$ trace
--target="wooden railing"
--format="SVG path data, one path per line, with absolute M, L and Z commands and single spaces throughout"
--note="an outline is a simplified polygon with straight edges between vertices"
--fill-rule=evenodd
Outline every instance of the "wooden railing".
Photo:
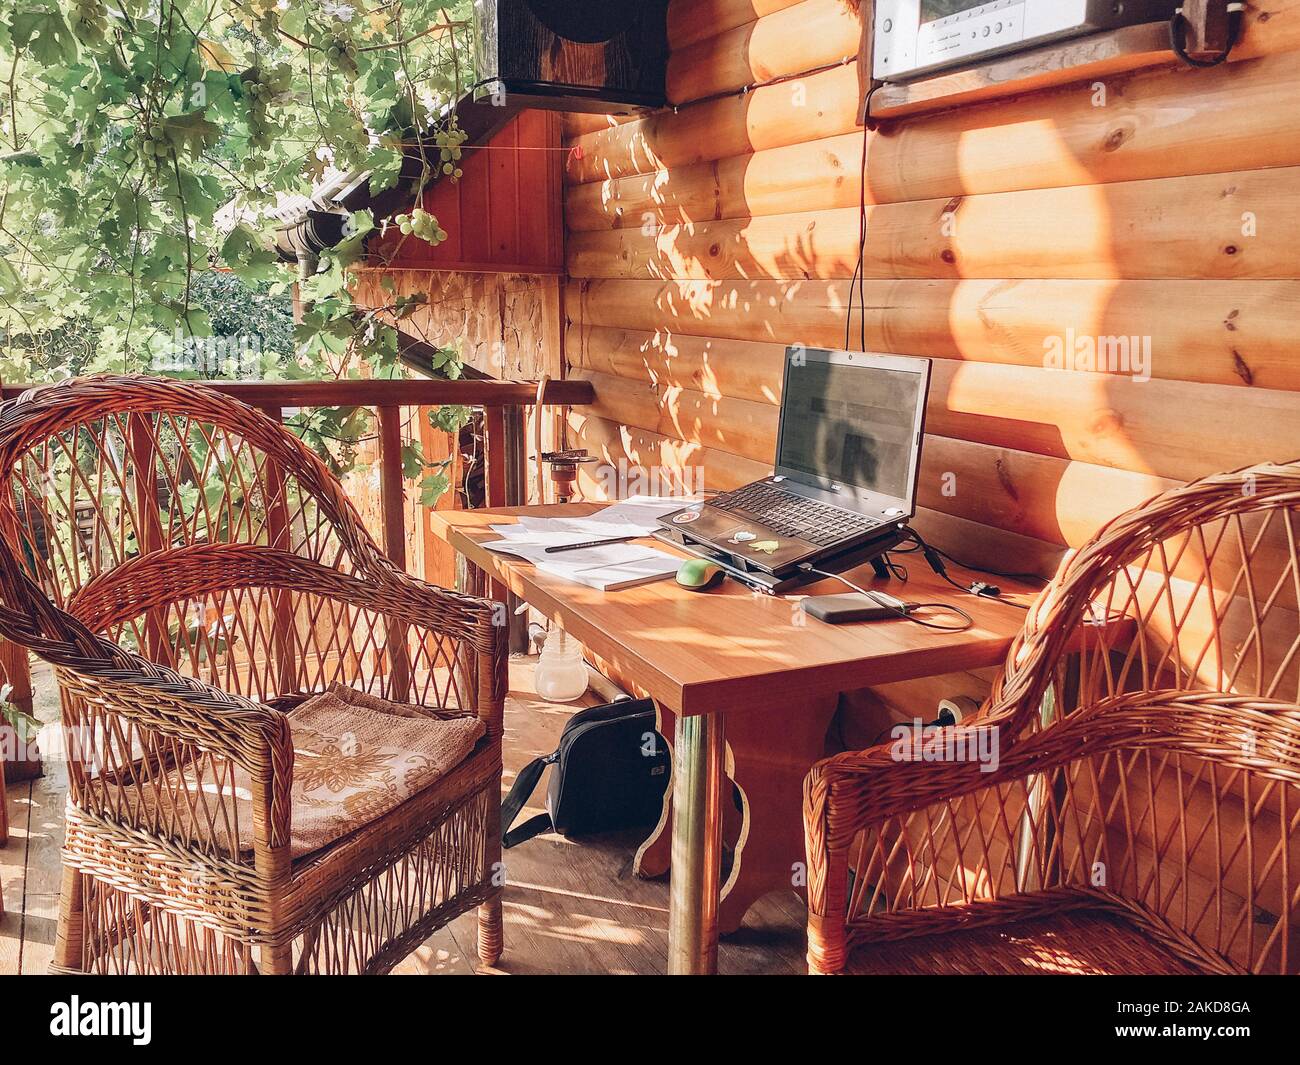
M 281 421 L 287 408 L 354 406 L 373 408 L 377 414 L 380 476 L 381 542 L 389 558 L 402 569 L 408 569 L 405 508 L 406 498 L 402 462 L 402 418 L 404 408 L 460 405 L 484 409 L 486 504 L 493 507 L 507 504 L 507 472 L 512 463 L 507 453 L 506 410 L 537 405 L 537 383 L 470 379 L 453 381 L 426 379 L 401 380 L 329 380 L 294 382 L 210 381 L 207 386 L 238 399 Z M 0 641 L 0 684 L 13 684 L 13 704 L 30 712 L 33 692 L 25 653 Z M 593 388 L 587 381 L 548 381 L 541 404 L 548 407 L 584 406 L 594 401 Z M 33 385 L 0 382 L 0 399 L 13 400 Z M 504 598 L 504 588 L 493 590 Z

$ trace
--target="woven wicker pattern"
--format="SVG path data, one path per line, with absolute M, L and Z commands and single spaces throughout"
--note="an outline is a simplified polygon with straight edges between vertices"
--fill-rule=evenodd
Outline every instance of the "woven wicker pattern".
M 826 759 L 812 769 L 805 786 L 805 818 L 810 874 L 809 961 L 814 972 L 839 972 L 852 944 L 881 944 L 1086 910 L 1126 920 L 1152 941 L 1151 972 L 1169 955 L 1201 972 L 1295 972 L 1300 970 L 1300 592 L 1296 512 L 1300 505 L 1300 464 L 1266 465 L 1211 477 L 1165 494 L 1114 520 L 1071 558 L 1040 597 L 975 722 Z
M 57 966 L 100 971 L 379 971 L 390 967 L 436 926 L 477 905 L 489 963 L 500 952 L 499 833 L 496 823 L 507 648 L 491 602 L 425 585 L 395 568 L 381 553 L 332 474 L 310 450 L 265 414 L 201 386 L 139 377 L 91 377 L 34 390 L 0 408 L 0 633 L 52 662 L 61 687 L 70 779 Z M 365 828 L 295 863 L 288 852 L 294 758 L 285 712 L 330 685 L 343 685 L 440 716 L 477 713 L 487 735 L 456 769 Z M 251 784 L 251 805 L 230 798 L 236 771 Z M 217 840 L 253 839 L 252 853 L 229 854 Z M 182 775 L 199 786 L 176 786 Z

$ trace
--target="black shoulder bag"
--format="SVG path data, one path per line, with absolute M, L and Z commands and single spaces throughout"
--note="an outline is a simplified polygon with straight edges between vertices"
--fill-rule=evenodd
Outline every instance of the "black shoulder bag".
M 651 700 L 626 700 L 580 711 L 565 724 L 558 750 L 523 767 L 502 806 L 503 847 L 509 848 L 545 832 L 554 831 L 570 837 L 654 824 L 659 819 L 670 774 L 670 759 L 667 745 L 657 731 Z M 534 817 L 511 831 L 512 824 L 535 789 L 547 765 L 557 766 L 549 782 L 545 813 Z

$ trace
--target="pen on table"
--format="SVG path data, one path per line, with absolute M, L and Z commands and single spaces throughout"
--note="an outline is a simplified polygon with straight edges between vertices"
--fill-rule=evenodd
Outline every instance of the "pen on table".
M 554 546 L 545 548 L 545 553 L 554 553 L 571 551 L 626 542 L 640 538 L 639 536 L 623 536 L 614 538 L 596 540 L 573 544 Z

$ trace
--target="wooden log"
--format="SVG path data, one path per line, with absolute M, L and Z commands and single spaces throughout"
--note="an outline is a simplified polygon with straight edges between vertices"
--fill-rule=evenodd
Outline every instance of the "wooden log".
M 926 434 L 917 498 L 926 507 L 1044 541 L 1072 546 L 1083 544 L 1105 521 L 1178 482 L 1156 476 Z M 697 404 L 675 396 L 677 410 L 665 410 L 633 389 L 602 385 L 610 401 L 594 408 L 596 414 L 618 424 L 682 442 L 674 454 L 690 455 L 690 449 L 728 452 L 770 472 L 773 452 L 771 444 L 762 447 L 758 427 L 747 435 L 702 419 Z M 766 409 L 774 422 L 775 410 L 750 403 L 753 413 Z M 744 421 L 741 414 L 728 418 L 728 426 Z M 740 410 L 742 401 L 730 401 L 729 410 Z M 685 432 L 664 431 L 680 425 Z
M 1064 371 L 937 360 L 934 364 L 926 428 L 934 434 L 1180 480 L 1190 480 L 1225 470 L 1300 453 L 1300 392 L 1253 389 L 1247 397 L 1233 387 Z M 1243 419 L 1240 398 L 1244 398 L 1250 414 Z
M 728 97 L 696 104 L 676 112 L 664 112 L 579 137 L 571 146 L 577 150 L 568 157 L 566 172 L 571 181 L 586 182 L 698 163 L 792 143 L 843 134 L 857 128 L 860 85 L 855 67 L 847 65 L 802 78 L 797 84 L 778 84 L 758 88 L 740 97 Z
M 869 164 L 866 197 L 869 204 L 1125 181 L 1219 171 L 1229 159 L 1235 170 L 1300 165 L 1300 109 L 1277 106 L 1278 98 L 1300 95 L 1300 67 L 1289 54 L 1201 70 L 1195 76 L 1195 107 L 1188 107 L 1189 79 L 1185 71 L 1147 73 L 1130 79 L 1106 107 L 1096 107 L 1092 90 L 1031 95 L 990 108 L 968 108 L 866 134 Z M 862 132 L 854 132 L 699 164 L 570 186 L 565 217 L 570 230 L 595 230 L 858 206 L 861 195 Z
M 1300 281 L 1122 281 L 897 280 L 868 282 L 863 286 L 866 308 L 866 347 L 877 351 L 1041 367 L 1053 338 L 1130 336 L 1151 337 L 1153 377 L 1300 391 L 1300 365 L 1294 357 L 1295 322 L 1300 316 Z M 612 326 L 678 335 L 843 347 L 850 294 L 848 282 L 721 282 L 596 280 L 570 287 L 567 304 L 576 324 Z M 855 306 L 848 331 L 856 348 L 862 315 Z
M 663 388 L 688 388 L 709 397 L 724 397 L 770 403 L 779 402 L 785 352 L 784 345 L 691 336 L 664 331 L 652 332 L 596 326 L 572 330 L 568 349 L 575 367 L 592 372 L 651 382 Z
M 927 434 L 923 447 L 922 470 L 917 484 L 920 505 L 1039 540 L 1076 548 L 1090 539 L 1104 522 L 1179 483 L 1147 474 L 1110 469 L 1090 464 Z
M 1016 192 L 866 207 L 865 253 L 861 269 L 867 278 L 1292 278 L 1300 276 L 1300 212 L 1295 209 L 1300 166 Z M 574 276 L 634 279 L 832 279 L 853 277 L 859 259 L 860 213 L 856 207 L 831 210 L 670 226 L 651 231 L 629 228 L 571 235 L 568 270 Z
M 859 13 L 839 0 L 806 0 L 686 46 L 676 45 L 671 53 L 666 75 L 668 102 L 678 105 L 830 66 L 856 57 L 862 42 L 862 22 Z
M 1182 480 L 1300 452 L 1300 393 L 1258 389 L 1251 393 L 1251 418 L 1240 419 L 1232 387 L 937 359 L 933 366 L 927 421 L 930 433 Z M 662 408 L 654 428 L 689 439 L 697 438 L 689 429 L 715 436 L 717 445 L 736 452 L 743 441 L 752 440 L 758 459 L 773 452 L 776 422 L 752 411 L 750 406 L 779 404 L 785 354 L 784 345 L 704 339 L 594 327 L 579 331 L 575 346 L 583 376 L 597 391 L 593 411 L 616 420 L 621 401 L 657 397 Z M 764 424 L 771 432 L 752 438 Z
M 703 486 L 711 490 L 725 490 L 771 474 L 771 462 L 762 463 L 694 443 L 674 439 L 630 425 L 621 425 L 594 415 L 585 409 L 569 411 L 568 423 L 576 445 L 586 447 L 607 466 L 617 468 L 620 462 L 645 471 L 658 470 L 677 473 L 681 480 L 697 481 L 696 471 L 702 471 Z M 603 471 L 598 467 L 583 467 L 580 473 L 580 484 L 586 498 L 603 498 L 598 492 L 608 481 L 612 471 Z
M 634 121 L 638 116 L 632 114 L 626 115 L 574 112 L 564 112 L 561 117 L 561 136 L 565 142 L 570 142 L 581 136 L 619 125 L 629 121 Z
M 746 94 L 712 100 L 683 108 L 679 113 L 661 113 L 578 138 L 574 145 L 581 149 L 581 159 L 571 160 L 570 180 L 586 182 L 715 160 L 758 150 L 820 139 L 858 129 L 861 89 L 858 71 L 850 65 L 800 79 L 797 93 L 785 84 L 762 87 Z M 1045 137 L 1061 135 L 1051 113 L 1061 96 L 1082 91 L 1089 102 L 1093 92 L 1090 82 L 1033 95 L 1027 103 L 1044 114 L 1044 125 L 1037 130 L 1006 123 L 999 117 L 1004 107 L 1011 116 L 1023 105 L 1017 101 L 997 102 L 922 121 L 966 123 L 963 128 L 996 128 L 994 135 L 1005 135 L 1007 158 L 1014 158 L 1016 133 Z M 1243 39 L 1230 55 L 1229 68 L 1262 56 L 1284 54 L 1300 49 L 1300 0 L 1274 0 L 1267 11 L 1253 9 Z M 1121 99 L 1130 80 L 1147 75 L 1130 75 L 1108 82 L 1109 99 Z M 1190 76 L 1198 86 L 1208 72 L 1178 72 L 1186 94 L 1197 91 L 1186 84 Z M 1122 105 L 1097 109 L 1117 122 L 1124 116 Z M 962 156 L 966 144 L 958 138 L 948 143 L 948 153 Z M 1117 125 L 1131 135 L 1147 127 L 1141 122 L 1129 128 Z M 1112 140 L 1112 152 L 1123 146 L 1123 133 Z M 914 123 L 910 120 L 897 126 L 905 136 Z M 1238 115 L 1247 125 L 1254 116 Z
M 759 18 L 798 4 L 802 0 L 692 0 L 685 2 L 678 1 L 668 6 L 668 38 L 671 51 L 680 50 L 699 41 L 719 35 Z
M 663 435 L 770 464 L 774 453 L 778 410 L 776 406 L 723 397 L 710 397 L 697 392 L 671 387 L 660 390 L 654 383 L 581 371 L 593 385 L 598 396 L 592 412 L 612 421 L 647 429 Z

